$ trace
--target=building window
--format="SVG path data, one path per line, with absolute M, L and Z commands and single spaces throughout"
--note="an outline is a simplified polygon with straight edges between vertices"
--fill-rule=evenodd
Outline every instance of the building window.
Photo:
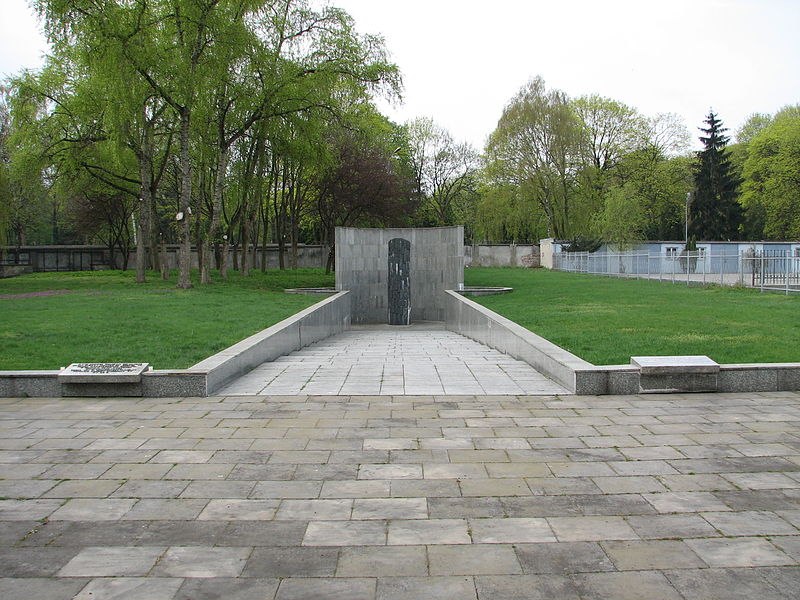
M 705 260 L 707 251 L 707 248 L 703 247 L 698 247 L 697 252 L 698 250 L 698 259 L 701 260 Z
M 665 248 L 666 258 L 669 260 L 676 260 L 679 255 L 679 248 L 676 246 L 667 246 Z
M 796 247 L 795 249 L 794 247 L 794 256 L 796 257 L 800 257 L 800 247 Z

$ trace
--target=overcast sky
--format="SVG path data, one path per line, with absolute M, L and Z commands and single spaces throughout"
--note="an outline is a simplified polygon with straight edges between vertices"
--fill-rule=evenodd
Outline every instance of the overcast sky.
M 394 61 L 402 71 L 405 85 L 404 104 L 399 107 L 380 106 L 392 119 L 401 122 L 417 116 L 427 116 L 449 129 L 457 139 L 469 141 L 480 149 L 495 126 L 505 104 L 530 78 L 541 74 L 549 87 L 559 88 L 572 96 L 595 93 L 632 105 L 646 115 L 672 111 L 682 116 L 694 138 L 708 110 L 712 107 L 733 133 L 753 111 L 771 113 L 785 105 L 800 103 L 800 0 L 446 0 L 329 0 L 352 14 L 360 32 L 382 34 Z M 0 74 L 39 66 L 46 46 L 25 0 L 0 0 Z

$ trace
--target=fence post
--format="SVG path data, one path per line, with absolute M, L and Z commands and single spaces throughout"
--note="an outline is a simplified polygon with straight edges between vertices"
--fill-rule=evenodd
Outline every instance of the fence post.
M 788 297 L 789 293 L 789 286 L 790 268 L 789 270 L 790 260 L 788 255 L 784 258 L 785 266 L 785 293 Z
M 760 281 L 760 291 L 762 294 L 764 290 L 765 266 L 765 259 L 764 252 L 762 252 L 761 254 L 761 258 Z
M 691 259 L 693 253 L 690 251 L 691 252 L 687 252 L 686 259 L 685 269 L 686 271 L 686 282 L 687 288 L 690 284 Z

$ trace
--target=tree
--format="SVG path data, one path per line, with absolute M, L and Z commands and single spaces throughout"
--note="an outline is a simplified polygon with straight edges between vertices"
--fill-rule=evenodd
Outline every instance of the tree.
M 505 108 L 497 127 L 490 137 L 486 150 L 487 160 L 498 164 L 498 173 L 502 181 L 515 185 L 526 197 L 539 204 L 547 220 L 548 235 L 562 239 L 568 237 L 579 227 L 572 220 L 577 201 L 574 193 L 576 186 L 581 153 L 581 125 L 566 95 L 558 90 L 547 90 L 543 78 L 537 77 L 523 87 Z
M 298 183 L 306 181 L 306 158 L 276 156 L 285 146 L 272 138 L 285 124 L 314 123 L 314 127 L 304 127 L 298 145 L 314 146 L 306 132 L 321 129 L 331 120 L 341 120 L 356 98 L 361 103 L 374 91 L 396 96 L 401 86 L 397 67 L 388 61 L 381 37 L 359 35 L 345 11 L 327 5 L 319 9 L 306 0 L 34 0 L 54 49 L 41 76 L 33 76 L 23 92 L 35 100 L 25 137 L 36 141 L 15 149 L 13 163 L 32 165 L 60 180 L 83 169 L 112 189 L 133 194 L 138 204 L 137 280 L 144 281 L 144 254 L 151 216 L 180 240 L 178 287 L 189 287 L 189 244 L 194 241 L 199 251 L 202 282 L 209 282 L 210 246 L 226 237 L 246 246 L 261 226 L 266 236 L 268 213 L 259 195 L 272 184 L 290 183 L 274 197 L 289 201 L 286 215 L 295 250 L 306 199 Z M 222 277 L 228 245 L 222 242 Z M 245 253 L 242 264 L 244 273 L 249 267 Z M 37 128 L 49 135 L 36 136 Z
M 448 131 L 435 123 L 429 118 L 418 118 L 407 123 L 406 128 L 408 138 L 410 159 L 415 175 L 416 194 L 423 203 L 423 210 L 429 214 L 428 222 L 437 225 L 451 225 L 463 219 L 464 213 L 463 209 L 474 195 L 475 183 L 475 173 L 477 166 L 477 154 L 469 143 L 457 143 Z
M 627 249 L 633 242 L 643 239 L 647 223 L 645 210 L 634 186 L 630 183 L 624 186 L 612 188 L 606 194 L 603 210 L 598 215 L 595 220 L 594 229 L 600 238 L 613 244 L 619 249 Z
M 742 144 L 747 144 L 763 130 L 771 124 L 772 120 L 772 116 L 767 114 L 755 112 L 750 115 L 745 122 L 736 132 L 736 142 Z
M 335 226 L 405 226 L 417 207 L 412 192 L 412 182 L 396 169 L 389 149 L 366 136 L 344 131 L 331 140 L 334 158 L 329 168 L 322 172 L 317 186 L 318 214 L 323 226 L 327 231 L 327 239 L 333 241 Z M 331 269 L 333 257 L 331 253 L 325 270 Z
M 777 116 L 773 122 L 757 134 L 748 144 L 748 155 L 745 161 L 742 203 L 746 208 L 748 221 L 760 220 L 764 234 L 770 239 L 800 239 L 800 116 L 794 116 L 789 112 Z
M 742 211 L 737 199 L 739 186 L 742 182 L 735 174 L 725 147 L 730 139 L 723 133 L 728 130 L 722 127 L 722 123 L 712 110 L 705 120 L 708 128 L 700 128 L 705 135 L 699 138 L 705 148 L 697 154 L 697 162 L 695 170 L 695 192 L 690 207 L 689 233 L 699 240 L 730 240 L 739 238 L 739 227 L 742 221 Z

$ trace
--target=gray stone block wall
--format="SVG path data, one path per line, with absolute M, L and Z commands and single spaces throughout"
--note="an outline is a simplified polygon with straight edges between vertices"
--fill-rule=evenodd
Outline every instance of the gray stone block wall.
M 350 290 L 352 297 L 352 323 L 388 323 L 388 245 L 390 240 L 397 238 L 409 240 L 411 247 L 411 272 L 410 276 L 411 296 L 411 321 L 445 321 L 444 291 L 448 289 L 461 289 L 463 285 L 464 248 L 463 242 L 463 226 L 435 228 L 398 228 L 382 229 L 336 228 L 336 290 Z

